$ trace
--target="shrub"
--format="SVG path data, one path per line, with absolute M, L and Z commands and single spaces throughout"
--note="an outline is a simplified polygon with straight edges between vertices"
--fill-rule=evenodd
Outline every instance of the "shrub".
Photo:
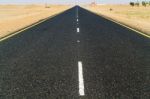
M 136 2 L 135 5 L 139 7 L 140 3 L 138 2 Z
M 144 1 L 142 1 L 142 5 L 146 7 L 147 3 Z
M 132 7 L 136 4 L 134 2 L 130 2 L 130 4 Z

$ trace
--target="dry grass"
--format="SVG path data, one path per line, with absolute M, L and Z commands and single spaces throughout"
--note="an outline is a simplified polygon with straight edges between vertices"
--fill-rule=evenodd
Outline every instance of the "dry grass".
M 99 5 L 95 6 L 83 6 L 89 10 L 94 11 L 92 12 L 98 13 L 111 18 L 115 20 L 125 24 L 132 27 L 145 33 L 149 35 L 150 35 L 150 6 L 148 7 L 132 7 L 128 5 Z M 110 12 L 110 7 L 113 10 L 111 11 Z
M 43 5 L 0 5 L 0 38 L 5 36 L 24 27 L 28 26 L 39 21 L 39 20 L 44 19 L 50 16 L 57 14 L 66 10 L 70 8 L 71 6 L 50 5 L 49 7 L 51 8 L 45 8 L 45 6 Z

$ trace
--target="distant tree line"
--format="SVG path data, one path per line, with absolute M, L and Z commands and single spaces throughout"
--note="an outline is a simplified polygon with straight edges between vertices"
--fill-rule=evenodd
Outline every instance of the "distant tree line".
M 150 1 L 144 1 L 140 2 L 139 1 L 135 2 L 130 2 L 130 6 L 135 7 L 133 6 L 138 6 L 139 7 L 141 5 L 145 7 L 148 6 L 150 6 Z

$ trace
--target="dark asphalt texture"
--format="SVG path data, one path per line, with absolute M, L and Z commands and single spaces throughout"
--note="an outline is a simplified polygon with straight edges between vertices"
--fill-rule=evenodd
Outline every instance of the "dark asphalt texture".
M 63 13 L 27 30 L 8 39 L 0 42 L 0 99 L 150 99 L 150 39 L 124 27 L 110 21 L 94 14 L 80 7 L 76 6 L 68 10 Z M 85 93 L 84 97 L 79 97 L 78 70 L 78 61 L 82 61 L 83 65 L 83 70 Z M 79 13 L 79 23 L 77 26 L 76 15 L 76 11 L 78 7 Z M 76 29 L 78 26 L 80 29 L 80 33 L 77 33 Z M 81 42 L 77 42 L 78 39 Z

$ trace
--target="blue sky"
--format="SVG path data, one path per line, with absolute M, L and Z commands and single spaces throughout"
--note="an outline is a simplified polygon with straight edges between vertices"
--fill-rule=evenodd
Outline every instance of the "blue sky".
M 18 3 L 16 4 L 21 3 L 43 3 L 47 2 L 48 3 L 63 4 L 73 4 L 77 1 L 75 0 L 0 0 L 0 4 L 13 4 Z M 96 0 L 95 1 L 99 3 L 127 3 L 131 1 L 138 1 L 136 0 Z M 94 0 L 79 0 L 78 1 L 83 4 L 84 3 L 88 3 L 94 1 Z

